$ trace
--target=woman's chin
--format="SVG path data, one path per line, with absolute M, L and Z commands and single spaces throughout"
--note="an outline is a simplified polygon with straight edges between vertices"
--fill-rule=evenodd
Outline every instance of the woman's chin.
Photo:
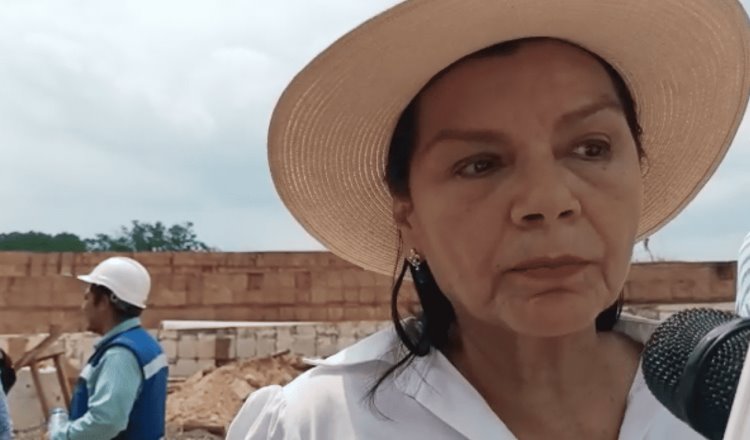
M 517 333 L 537 337 L 558 337 L 580 332 L 592 327 L 598 315 L 605 308 L 598 304 L 594 304 L 579 295 L 562 293 L 560 294 L 552 294 L 546 298 L 537 297 L 526 302 L 515 310 L 510 310 L 506 315 L 507 325 Z

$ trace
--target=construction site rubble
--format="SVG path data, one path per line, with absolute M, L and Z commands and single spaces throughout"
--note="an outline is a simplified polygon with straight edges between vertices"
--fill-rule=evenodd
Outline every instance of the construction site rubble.
M 285 351 L 277 354 L 265 357 L 230 363 L 217 368 L 201 371 L 181 383 L 173 384 L 167 399 L 167 412 L 166 419 L 169 430 L 173 432 L 202 430 L 218 435 L 223 435 L 245 400 L 252 392 L 264 386 L 275 384 L 285 385 L 310 367 L 302 361 L 301 357 Z

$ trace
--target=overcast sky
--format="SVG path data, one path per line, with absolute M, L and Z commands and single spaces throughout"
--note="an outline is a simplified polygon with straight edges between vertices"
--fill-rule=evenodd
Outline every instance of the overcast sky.
M 213 246 L 232 251 L 322 249 L 295 222 L 277 198 L 267 167 L 265 148 L 266 129 L 274 103 L 288 81 L 311 58 L 348 29 L 396 1 L 392 0 L 227 0 L 219 3 L 188 1 L 46 1 L 4 0 L 0 5 L 0 148 L 3 154 L 0 175 L 0 232 L 36 230 L 51 233 L 67 231 L 84 236 L 113 231 L 132 220 L 175 222 L 193 221 L 199 238 Z M 689 260 L 733 260 L 742 237 L 750 230 L 750 118 L 746 117 L 733 147 L 721 168 L 694 202 L 676 220 L 652 238 L 651 248 L 658 258 Z

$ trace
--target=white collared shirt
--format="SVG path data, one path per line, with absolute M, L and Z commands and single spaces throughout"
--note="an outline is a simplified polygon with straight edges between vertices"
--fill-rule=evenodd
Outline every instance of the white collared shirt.
M 374 381 L 400 356 L 397 352 L 398 342 L 394 330 L 381 331 L 322 361 L 315 361 L 316 367 L 306 372 L 284 387 L 271 386 L 260 389 L 249 397 L 231 425 L 227 436 L 227 440 L 246 440 L 425 439 L 517 440 L 471 385 L 438 350 L 415 360 L 410 366 L 382 384 L 373 403 L 366 396 Z M 629 392 L 626 411 L 620 431 L 619 440 L 699 440 L 704 439 L 662 407 L 647 389 L 640 367 Z M 657 322 L 624 315 L 616 329 L 643 344 L 655 327 Z

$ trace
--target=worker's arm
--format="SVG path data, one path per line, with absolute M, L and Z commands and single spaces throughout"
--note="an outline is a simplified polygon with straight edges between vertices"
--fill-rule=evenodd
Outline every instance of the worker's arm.
M 12 425 L 7 405 L 6 397 L 3 390 L 0 384 L 0 440 L 10 440 L 12 437 Z
M 127 427 L 131 410 L 142 385 L 142 373 L 139 365 L 133 353 L 122 347 L 113 347 L 105 352 L 97 368 L 92 372 L 88 410 L 81 418 L 70 422 L 62 429 L 52 434 L 52 440 L 72 440 L 105 439 L 113 438 Z

